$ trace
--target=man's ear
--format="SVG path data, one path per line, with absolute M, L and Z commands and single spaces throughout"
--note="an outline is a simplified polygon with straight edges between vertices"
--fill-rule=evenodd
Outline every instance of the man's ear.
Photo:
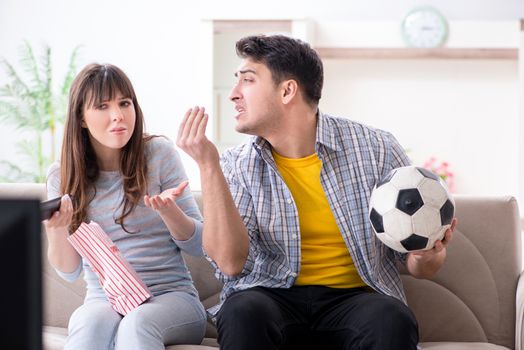
M 297 80 L 289 79 L 291 80 L 286 80 L 281 83 L 281 89 L 282 95 L 281 93 L 282 103 L 285 104 L 289 104 L 298 94 L 298 85 L 296 81 Z

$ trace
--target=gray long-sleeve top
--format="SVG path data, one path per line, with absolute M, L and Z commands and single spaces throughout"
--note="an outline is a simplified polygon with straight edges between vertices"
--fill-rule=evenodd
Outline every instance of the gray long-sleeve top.
M 119 224 L 115 223 L 115 219 L 120 216 L 122 208 L 123 185 L 122 176 L 119 171 L 101 171 L 98 179 L 95 184 L 96 195 L 89 205 L 87 213 L 87 221 L 96 221 L 113 241 L 150 290 L 154 296 L 177 290 L 183 290 L 198 295 L 181 254 L 181 249 L 192 255 L 202 256 L 202 218 L 195 200 L 188 186 L 176 203 L 195 222 L 195 230 L 191 238 L 185 241 L 175 240 L 156 211 L 145 206 L 142 199 L 129 216 L 125 218 L 124 223 L 127 230 L 134 233 L 126 233 Z M 146 143 L 145 151 L 148 163 L 148 185 L 147 194 L 152 196 L 175 186 L 188 179 L 178 154 L 170 141 L 163 137 L 155 137 Z M 86 299 L 105 297 L 98 279 L 86 260 L 82 259 L 81 263 L 73 273 L 56 272 L 65 280 L 72 281 L 79 277 L 83 268 L 87 289 Z M 60 166 L 57 161 L 49 169 L 47 183 L 48 198 L 60 197 Z

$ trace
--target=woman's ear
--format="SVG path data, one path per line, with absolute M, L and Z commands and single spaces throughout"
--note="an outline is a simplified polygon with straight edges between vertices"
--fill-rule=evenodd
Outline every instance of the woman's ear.
M 87 128 L 87 123 L 86 125 L 85 120 L 82 116 L 81 123 L 81 127 L 83 128 Z
M 298 85 L 296 81 L 292 79 L 288 80 L 286 80 L 282 82 L 282 96 L 281 94 L 283 104 L 289 104 L 298 93 Z

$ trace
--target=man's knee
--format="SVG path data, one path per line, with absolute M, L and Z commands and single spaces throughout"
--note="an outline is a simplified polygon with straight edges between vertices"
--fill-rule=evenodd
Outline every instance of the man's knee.
M 275 318 L 275 307 L 272 300 L 262 293 L 256 290 L 248 290 L 244 291 L 238 292 L 229 297 L 223 305 L 217 317 L 217 324 L 234 322 L 235 324 L 250 326 L 254 324 L 266 323 Z
M 281 344 L 283 339 L 281 331 L 281 313 L 278 305 L 273 299 L 264 293 L 256 289 L 250 289 L 250 290 L 238 292 L 230 296 L 223 305 L 217 317 L 218 342 L 222 347 L 230 349 L 276 349 Z
M 412 311 L 402 302 L 392 297 L 384 297 L 380 303 L 377 303 L 376 315 L 381 317 L 377 317 L 377 322 L 380 324 L 396 333 L 411 332 L 418 329 L 418 325 L 415 317 Z
M 419 339 L 418 332 L 418 325 L 415 317 L 412 311 L 403 303 L 395 298 L 382 296 L 373 307 L 375 318 L 371 337 L 366 337 L 365 342 L 369 342 L 379 346 L 376 348 L 403 349 L 415 349 Z

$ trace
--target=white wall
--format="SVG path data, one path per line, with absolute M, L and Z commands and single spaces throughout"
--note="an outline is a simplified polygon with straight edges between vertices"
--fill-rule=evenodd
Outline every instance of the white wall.
M 461 193 L 493 195 L 518 194 L 518 98 L 517 94 L 518 74 L 517 61 L 420 60 L 329 60 L 325 62 L 326 80 L 321 106 L 329 106 L 329 112 L 354 119 L 392 132 L 406 149 L 413 162 L 421 166 L 431 156 L 448 161 L 455 176 L 456 190 Z
M 0 5 L 0 56 L 16 62 L 20 44 L 24 38 L 37 45 L 43 42 L 50 44 L 54 50 L 55 70 L 59 76 L 64 71 L 68 53 L 78 44 L 82 44 L 81 65 L 94 61 L 114 63 L 124 69 L 133 81 L 145 115 L 149 131 L 174 137 L 180 120 L 187 108 L 207 99 L 208 90 L 197 77 L 200 70 L 208 68 L 200 66 L 199 55 L 207 50 L 200 41 L 201 20 L 207 18 L 310 18 L 314 20 L 400 20 L 407 11 L 417 5 L 432 4 L 441 10 L 449 19 L 504 20 L 524 17 L 524 4 L 521 0 L 445 1 L 364 1 L 351 0 L 311 1 L 293 1 L 267 0 L 262 4 L 243 1 L 201 1 L 182 2 L 154 0 L 150 1 L 111 1 L 93 0 L 89 2 L 58 0 L 1 0 Z M 331 103 L 330 112 L 348 114 L 357 119 L 394 131 L 402 142 L 406 134 L 416 132 L 403 126 L 420 125 L 419 113 L 411 101 L 445 98 L 446 106 L 425 116 L 431 120 L 436 115 L 460 110 L 455 125 L 448 125 L 452 142 L 447 142 L 437 151 L 452 162 L 456 153 L 469 143 L 477 145 L 477 136 L 469 138 L 470 127 L 475 120 L 479 126 L 478 134 L 488 138 L 490 130 L 501 130 L 499 142 L 501 149 L 512 148 L 514 134 L 503 133 L 504 123 L 514 124 L 514 119 L 502 120 L 500 110 L 514 116 L 515 97 L 510 87 L 514 82 L 512 77 L 516 69 L 512 62 L 493 71 L 496 88 L 487 83 L 484 77 L 479 78 L 480 86 L 469 92 L 468 82 L 457 82 L 465 95 L 464 106 L 457 102 L 452 92 L 445 96 L 420 96 L 414 84 L 439 84 L 440 75 L 435 72 L 423 80 L 412 77 L 401 78 L 399 82 L 405 81 L 406 87 L 392 95 L 387 84 L 375 87 L 359 80 L 358 66 L 373 64 L 382 75 L 393 77 L 408 62 L 399 62 L 392 68 L 383 68 L 377 63 L 356 62 L 339 69 L 344 75 L 338 75 L 337 63 L 327 65 L 326 75 L 330 80 L 326 84 L 323 104 Z M 478 171 L 484 171 L 480 164 L 486 163 L 490 176 L 502 171 L 514 171 L 511 159 L 502 159 L 488 147 L 478 144 L 481 153 L 472 154 L 470 163 L 462 164 L 467 174 Z M 12 144 L 20 135 L 2 124 L 0 131 L 0 159 L 17 160 Z M 474 93 L 481 93 L 482 100 L 489 100 L 489 94 L 494 93 L 499 101 L 508 101 L 506 106 L 499 103 L 492 106 L 493 113 L 479 112 L 488 117 L 476 118 L 477 112 L 465 103 L 475 101 Z M 388 110 L 387 105 L 361 95 L 372 90 L 390 104 L 406 108 L 406 118 L 401 124 L 390 122 L 399 117 L 383 112 Z M 351 93 L 351 107 L 342 107 L 333 94 L 342 83 Z M 514 192 L 515 178 L 511 179 L 498 187 L 485 183 L 486 192 Z M 183 157 L 194 187 L 198 188 L 198 173 L 190 159 Z M 444 66 L 438 69 L 442 76 L 453 76 L 472 73 L 467 66 L 458 73 Z M 347 85 L 338 78 L 343 76 L 356 78 Z M 427 155 L 417 155 L 415 145 L 405 145 L 414 150 L 414 156 L 423 158 Z M 466 181 L 463 188 L 469 190 L 471 183 Z M 0 71 L 0 84 L 6 77 Z M 426 71 L 422 63 L 419 72 Z M 461 144 L 457 140 L 457 133 L 462 139 Z M 489 166 L 494 161 L 497 166 Z

